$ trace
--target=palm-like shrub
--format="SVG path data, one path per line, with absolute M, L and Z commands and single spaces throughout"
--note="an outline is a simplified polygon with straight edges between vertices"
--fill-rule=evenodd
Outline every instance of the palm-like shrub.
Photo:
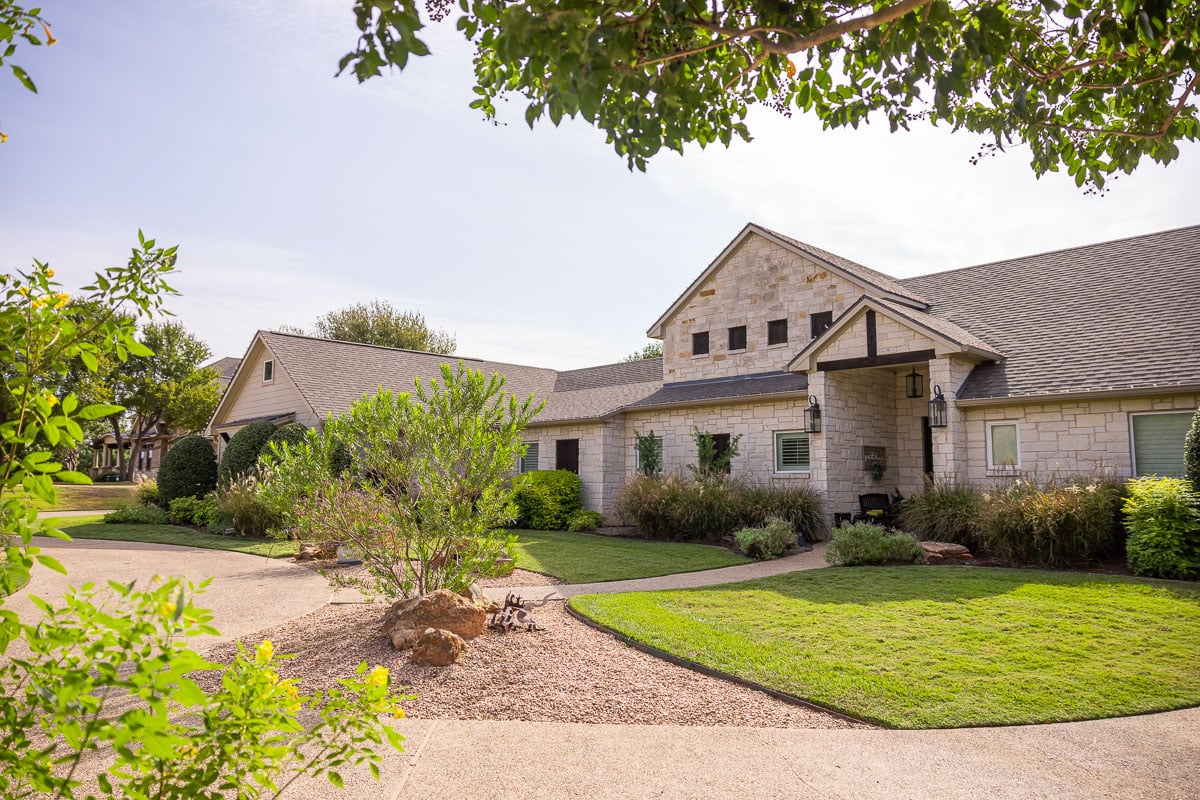
M 217 480 L 217 463 L 210 441 L 198 435 L 190 435 L 177 442 L 165 455 L 157 475 L 158 503 L 162 506 L 168 506 L 172 500 L 182 497 L 202 497 L 215 488 Z

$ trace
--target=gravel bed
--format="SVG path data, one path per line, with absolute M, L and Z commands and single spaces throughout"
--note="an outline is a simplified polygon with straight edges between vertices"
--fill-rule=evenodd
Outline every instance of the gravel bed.
M 416 699 L 403 703 L 410 717 L 432 719 L 497 720 L 795 728 L 832 728 L 865 727 L 776 699 L 768 695 L 680 667 L 635 650 L 567 615 L 564 602 L 558 601 L 532 611 L 544 632 L 499 634 L 488 631 L 470 642 L 459 662 L 446 668 L 413 666 L 407 652 L 396 652 L 380 630 L 384 604 L 331 605 L 245 640 L 248 648 L 269 637 L 277 652 L 297 655 L 281 665 L 281 676 L 301 678 L 307 690 L 333 686 L 338 678 L 348 676 L 360 661 L 389 666 L 395 687 L 407 686 Z M 232 657 L 233 645 L 221 645 L 205 654 L 221 662 Z M 215 675 L 201 675 L 200 683 L 215 683 Z
M 510 587 L 556 585 L 565 585 L 565 581 L 538 573 L 515 568 L 510 575 L 502 578 L 488 578 L 477 580 L 478 585 L 482 587 Z M 333 578 L 338 576 L 368 579 L 370 575 L 366 567 L 360 564 L 354 565 L 340 565 L 334 560 L 320 560 L 298 561 L 293 562 L 318 572 L 326 577 Z

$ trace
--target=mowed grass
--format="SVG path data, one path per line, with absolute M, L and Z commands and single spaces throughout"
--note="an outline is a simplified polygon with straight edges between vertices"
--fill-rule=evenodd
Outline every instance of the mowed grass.
M 816 570 L 703 589 L 650 593 L 576 596 L 573 608 L 620 633 L 683 658 L 834 709 L 897 728 L 931 728 L 1057 722 L 1146 713 L 1200 705 L 1200 589 L 1187 584 L 1074 573 L 947 567 L 860 568 Z
M 232 551 L 275 558 L 289 557 L 296 554 L 299 545 L 293 540 L 281 540 L 224 536 L 172 525 L 104 524 L 101 515 L 50 519 L 50 523 L 75 539 L 92 539 L 178 545 L 208 549 Z
M 556 577 L 569 583 L 588 583 L 648 577 L 710 569 L 746 563 L 750 560 L 724 548 L 704 545 L 636 540 L 581 533 L 515 530 L 519 538 L 513 555 L 517 567 Z
M 68 511 L 113 510 L 120 504 L 131 504 L 135 502 L 136 487 L 130 483 L 119 483 L 115 484 L 95 484 L 89 485 L 55 484 L 56 503 L 50 504 L 32 494 L 25 498 L 40 512 L 51 511 Z

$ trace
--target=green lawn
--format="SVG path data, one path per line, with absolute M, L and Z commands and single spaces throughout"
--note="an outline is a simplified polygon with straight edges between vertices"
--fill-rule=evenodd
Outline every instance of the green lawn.
M 1054 722 L 1134 714 L 1200 706 L 1200 586 L 1077 573 L 945 567 L 860 568 L 815 570 L 705 589 L 649 593 L 581 596 L 570 601 L 574 608 L 620 633 L 689 660 L 837 710 L 899 728 L 929 728 Z
M 517 567 L 553 576 L 571 583 L 586 583 L 638 578 L 697 571 L 746 563 L 750 560 L 723 548 L 704 545 L 635 540 L 580 533 L 516 530 L 519 539 L 514 556 Z
M 276 558 L 295 556 L 298 547 L 295 541 L 224 536 L 171 525 L 104 524 L 101 516 L 84 516 L 86 517 L 55 518 L 50 521 L 75 539 L 96 539 L 180 545 L 209 549 L 233 551 Z
M 27 498 L 30 503 L 40 511 L 65 511 L 108 510 L 115 509 L 119 503 L 134 503 L 136 486 L 129 483 L 79 485 L 55 483 L 56 502 L 52 505 L 32 495 Z

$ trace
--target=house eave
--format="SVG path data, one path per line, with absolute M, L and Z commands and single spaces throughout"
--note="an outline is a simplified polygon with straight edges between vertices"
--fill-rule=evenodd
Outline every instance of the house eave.
M 956 399 L 956 405 L 966 408 L 990 406 L 1021 405 L 1088 400 L 1099 400 L 1130 397 L 1157 397 L 1196 393 L 1200 394 L 1200 383 L 1195 384 L 1179 384 L 1167 386 L 1150 386 L 1094 389 L 1074 391 L 1008 395 L 992 397 Z

